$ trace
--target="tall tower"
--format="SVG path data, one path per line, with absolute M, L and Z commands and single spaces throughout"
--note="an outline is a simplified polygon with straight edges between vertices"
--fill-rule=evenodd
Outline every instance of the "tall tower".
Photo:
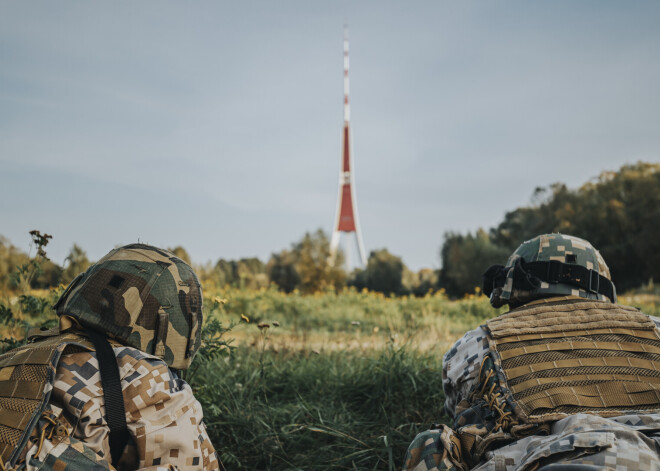
M 330 248 L 331 253 L 330 260 L 332 265 L 334 262 L 341 233 L 346 233 L 346 247 L 345 260 L 347 272 L 351 270 L 350 235 L 354 234 L 357 242 L 359 257 L 362 266 L 366 266 L 367 261 L 359 223 L 355 190 L 355 182 L 353 170 L 353 161 L 351 149 L 350 130 L 349 75 L 349 49 L 348 28 L 345 24 L 344 29 L 344 118 L 342 138 L 342 151 L 341 166 L 339 178 L 339 187 L 336 214 Z

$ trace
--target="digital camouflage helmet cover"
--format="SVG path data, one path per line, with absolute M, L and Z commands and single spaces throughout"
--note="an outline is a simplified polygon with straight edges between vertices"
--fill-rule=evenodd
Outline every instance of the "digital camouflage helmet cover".
M 497 265 L 492 266 L 483 274 L 483 289 L 485 294 L 489 296 L 491 304 L 496 308 L 508 303 L 512 308 L 536 299 L 553 296 L 564 296 L 571 295 L 591 299 L 616 303 L 616 290 L 612 282 L 609 269 L 600 253 L 587 241 L 577 237 L 555 233 L 540 235 L 522 243 L 509 258 L 505 266 Z
M 201 287 L 197 277 L 190 266 L 170 252 L 144 244 L 131 244 L 113 250 L 86 271 L 78 276 L 67 288 L 55 307 L 58 316 L 69 316 L 75 319 L 84 327 L 105 333 L 110 338 L 161 358 L 173 369 L 188 369 L 201 343 L 201 329 L 203 320 Z

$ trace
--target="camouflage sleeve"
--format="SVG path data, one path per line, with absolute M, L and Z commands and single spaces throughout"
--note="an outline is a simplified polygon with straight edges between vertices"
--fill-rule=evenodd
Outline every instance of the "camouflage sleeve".
M 126 448 L 120 463 L 132 468 L 143 468 L 176 466 L 180 470 L 220 470 L 220 465 L 203 423 L 202 407 L 195 398 L 189 385 L 174 374 L 162 360 L 130 347 L 115 347 L 114 351 L 118 359 L 128 426 L 134 442 Z M 103 393 L 95 354 L 84 352 L 65 355 L 59 364 L 51 402 L 57 402 L 62 405 L 69 423 L 75 424 L 74 435 L 102 457 L 109 456 L 108 428 L 105 421 Z
M 445 411 L 453 420 L 457 404 L 468 397 L 469 391 L 478 380 L 479 369 L 482 361 L 489 350 L 487 335 L 481 326 L 468 332 L 460 339 L 454 345 L 445 355 L 443 361 L 443 387 L 445 395 Z
M 450 428 L 445 425 L 441 425 L 440 428 L 428 430 L 417 435 L 410 444 L 405 456 L 402 471 L 467 471 L 467 467 L 463 462 L 460 439 L 456 433 Z

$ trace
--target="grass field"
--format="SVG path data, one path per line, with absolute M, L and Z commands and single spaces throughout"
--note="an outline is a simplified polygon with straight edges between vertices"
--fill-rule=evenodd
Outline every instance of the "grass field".
M 468 329 L 479 324 L 492 310 L 484 299 L 472 296 L 457 302 L 450 301 L 441 293 L 421 298 L 388 298 L 376 293 L 348 291 L 338 294 L 330 292 L 306 296 L 296 294 L 286 295 L 274 290 L 246 291 L 230 290 L 209 298 L 210 317 L 235 326 L 227 336 L 233 338 L 235 347 L 231 356 L 205 364 L 192 374 L 191 382 L 204 406 L 213 439 L 229 469 L 297 469 L 324 470 L 335 469 L 382 470 L 399 469 L 407 445 L 414 436 L 434 423 L 444 421 L 441 364 L 442 353 Z
M 251 291 L 230 288 L 217 292 L 205 292 L 206 320 L 215 320 L 232 329 L 227 332 L 206 330 L 207 341 L 186 376 L 204 408 L 205 418 L 211 437 L 228 469 L 247 470 L 400 470 L 405 449 L 414 436 L 434 423 L 447 421 L 443 412 L 442 373 L 442 355 L 463 333 L 496 314 L 485 297 L 475 294 L 453 302 L 441 293 L 421 297 L 388 298 L 379 294 L 348 290 L 338 294 L 327 292 L 304 296 L 297 293 L 286 295 L 274 289 Z M 53 316 L 48 306 L 58 293 L 32 293 L 45 306 L 42 310 L 32 301 L 33 312 L 20 313 L 18 298 L 0 297 L 5 306 L 15 306 L 13 315 L 35 325 Z M 621 302 L 641 307 L 649 314 L 660 315 L 658 296 L 640 295 L 622 298 Z M 5 322 L 3 334 L 18 335 L 23 326 Z M 231 350 L 219 343 L 229 340 Z

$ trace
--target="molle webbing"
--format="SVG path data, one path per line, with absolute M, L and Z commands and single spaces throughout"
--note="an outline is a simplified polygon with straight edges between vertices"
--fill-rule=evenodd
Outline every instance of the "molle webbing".
M 0 458 L 3 464 L 14 466 L 16 461 L 49 401 L 57 365 L 62 354 L 72 349 L 83 350 L 92 350 L 91 344 L 75 334 L 64 334 L 15 349 L 0 356 Z
M 577 412 L 585 412 L 605 416 L 622 415 L 625 411 L 647 410 L 660 410 L 660 339 L 650 318 L 636 309 L 603 302 L 546 303 L 523 307 L 488 321 L 489 338 L 500 382 L 516 405 L 515 409 L 523 422 L 540 423 L 561 418 Z

